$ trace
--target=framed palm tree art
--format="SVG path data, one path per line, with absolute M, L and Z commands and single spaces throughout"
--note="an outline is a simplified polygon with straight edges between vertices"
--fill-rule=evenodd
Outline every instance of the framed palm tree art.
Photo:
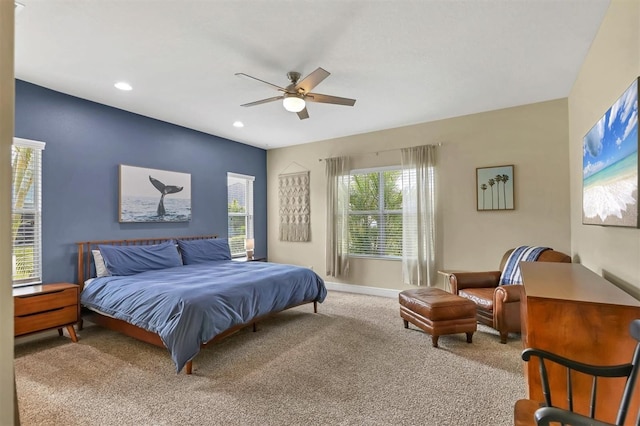
M 514 189 L 514 165 L 499 166 L 476 168 L 476 205 L 478 211 L 495 210 L 515 210 Z

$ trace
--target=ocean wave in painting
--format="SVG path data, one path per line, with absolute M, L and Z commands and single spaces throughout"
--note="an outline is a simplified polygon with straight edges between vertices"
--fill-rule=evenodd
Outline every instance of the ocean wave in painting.
M 190 221 L 191 217 L 191 207 L 190 199 L 168 198 L 164 199 L 165 214 L 161 216 L 157 214 L 158 204 L 161 197 L 150 197 L 131 196 L 122 198 L 120 209 L 121 209 L 120 218 L 120 222 L 183 222 Z
M 583 214 L 585 218 L 590 219 L 598 218 L 603 221 L 610 217 L 614 217 L 624 220 L 626 215 L 632 226 L 638 219 L 631 213 L 632 209 L 637 215 L 637 208 L 631 208 L 637 205 L 638 189 L 638 179 L 636 153 L 602 170 L 585 180 L 583 191 Z

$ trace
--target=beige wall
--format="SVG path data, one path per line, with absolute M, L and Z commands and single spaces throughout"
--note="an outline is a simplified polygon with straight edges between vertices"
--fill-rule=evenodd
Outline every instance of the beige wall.
M 0 1 L 0 165 L 0 228 L 0 425 L 11 425 L 14 420 L 13 356 L 13 302 L 11 290 L 10 236 L 11 188 L 10 158 L 11 145 L 13 136 L 14 86 L 13 48 L 14 38 L 14 9 L 13 2 L 7 1 Z
M 426 144 L 443 143 L 438 149 L 439 211 L 439 267 L 472 270 L 497 269 L 502 255 L 508 248 L 521 244 L 544 245 L 569 253 L 570 245 L 570 219 L 568 153 L 568 121 L 567 100 L 563 99 L 416 125 L 267 151 L 269 260 L 312 267 L 329 282 L 339 282 L 383 288 L 402 289 L 400 261 L 353 259 L 350 278 L 343 280 L 325 277 L 325 164 L 318 159 L 340 155 L 351 155 L 354 168 L 400 164 L 400 153 L 396 148 Z M 311 210 L 312 240 L 308 243 L 281 242 L 278 238 L 278 174 L 310 169 L 311 183 Z M 480 212 L 476 211 L 475 186 L 476 167 L 514 164 L 516 209 L 512 211 Z
M 572 252 L 585 266 L 613 282 L 622 286 L 640 298 L 640 229 L 635 229 L 582 225 L 582 159 L 583 137 L 640 73 L 640 2 L 636 0 L 613 0 L 577 78 L 569 97 L 570 172 L 571 198 L 571 238 Z

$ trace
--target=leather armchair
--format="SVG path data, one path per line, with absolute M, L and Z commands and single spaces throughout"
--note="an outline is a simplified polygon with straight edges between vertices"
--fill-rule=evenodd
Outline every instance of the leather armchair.
M 510 249 L 504 255 L 501 261 L 499 270 L 482 272 L 457 272 L 450 275 L 449 280 L 452 293 L 469 299 L 475 302 L 477 307 L 477 319 L 479 323 L 490 326 L 500 332 L 500 343 L 506 343 L 509 332 L 521 333 L 520 303 L 523 290 L 522 285 L 507 285 L 499 286 L 499 282 L 502 271 L 510 255 L 514 249 Z M 570 263 L 571 259 L 567 254 L 553 250 L 546 250 L 539 255 L 537 261 L 548 262 L 563 262 Z

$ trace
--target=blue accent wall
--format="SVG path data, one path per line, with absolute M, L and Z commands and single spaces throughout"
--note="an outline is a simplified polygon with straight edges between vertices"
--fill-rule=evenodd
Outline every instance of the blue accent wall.
M 43 197 L 42 210 L 43 242 L 43 282 L 76 281 L 76 241 L 217 234 L 221 237 L 227 237 L 227 171 L 255 176 L 254 189 L 254 230 L 257 256 L 266 256 L 267 240 L 266 150 L 261 149 L 82 99 L 22 81 L 16 80 L 15 137 L 46 142 L 43 154 Z M 192 221 L 181 223 L 118 223 L 119 164 L 182 172 L 191 174 Z

